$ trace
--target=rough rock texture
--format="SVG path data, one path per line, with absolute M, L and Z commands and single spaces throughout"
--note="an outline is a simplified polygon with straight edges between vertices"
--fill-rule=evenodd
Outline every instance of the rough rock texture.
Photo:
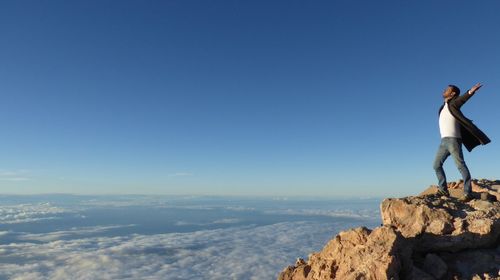
M 482 179 L 478 180 L 472 180 L 472 191 L 478 195 L 486 193 L 496 198 L 496 201 L 500 201 L 500 180 L 493 181 Z M 452 197 L 459 198 L 463 193 L 463 180 L 459 180 L 461 181 L 448 183 L 448 189 Z M 426 195 L 435 194 L 437 190 L 437 186 L 431 186 L 419 195 Z
M 500 202 L 493 202 L 474 199 L 466 204 L 454 198 L 427 196 L 419 196 L 396 199 L 385 199 L 381 205 L 381 212 L 383 224 L 397 228 L 405 238 L 411 238 L 419 245 L 415 249 L 421 251 L 445 251 L 454 252 L 469 248 L 476 248 L 492 246 L 496 243 L 500 234 Z
M 381 212 L 383 225 L 372 230 L 363 227 L 340 232 L 334 239 L 330 240 L 320 252 L 310 254 L 307 261 L 299 259 L 294 266 L 287 267 L 279 276 L 278 280 L 362 279 L 366 280 L 393 279 L 423 280 L 428 279 L 493 279 L 500 280 L 500 201 L 500 181 L 490 181 L 482 179 L 473 181 L 474 200 L 463 202 L 457 199 L 461 194 L 463 185 L 459 182 L 449 184 L 451 197 L 436 196 L 436 186 L 431 186 L 420 195 L 396 199 L 392 198 L 385 199 L 381 205 Z
M 366 228 L 361 227 L 339 233 L 334 239 L 330 240 L 321 252 L 310 254 L 308 263 L 302 260 L 298 261 L 295 267 L 288 267 L 283 273 L 282 279 L 384 279 L 388 276 L 397 279 L 402 267 L 402 261 L 405 249 L 404 242 L 404 238 L 391 227 L 379 227 L 372 231 Z M 410 252 L 407 252 L 407 257 L 409 257 Z

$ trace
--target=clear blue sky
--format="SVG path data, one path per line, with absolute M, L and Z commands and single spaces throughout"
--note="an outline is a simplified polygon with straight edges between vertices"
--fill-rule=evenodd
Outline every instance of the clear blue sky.
M 485 85 L 462 109 L 493 141 L 465 155 L 473 177 L 499 179 L 500 153 L 500 75 L 500 2 L 496 1 L 223 1 L 87 1 L 1 1 L 0 9 L 0 193 L 133 193 L 247 195 L 392 195 L 413 194 L 436 182 L 432 163 L 439 141 L 437 111 L 442 102 L 441 93 L 448 83 L 457 84 L 464 91 L 477 82 Z M 450 180 L 460 179 L 451 158 L 445 167 Z

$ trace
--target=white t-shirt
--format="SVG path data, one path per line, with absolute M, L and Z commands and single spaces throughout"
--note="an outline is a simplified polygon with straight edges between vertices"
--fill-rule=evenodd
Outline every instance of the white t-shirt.
M 439 126 L 440 130 L 441 138 L 448 137 L 450 137 L 461 138 L 460 127 L 458 122 L 455 117 L 451 114 L 447 103 L 445 101 L 445 104 L 440 114 L 439 119 Z

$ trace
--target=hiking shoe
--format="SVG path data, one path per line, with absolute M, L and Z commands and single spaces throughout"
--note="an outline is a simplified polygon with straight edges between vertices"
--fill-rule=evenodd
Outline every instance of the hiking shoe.
M 436 194 L 439 196 L 445 196 L 449 197 L 450 195 L 447 189 L 441 189 L 439 188 Z

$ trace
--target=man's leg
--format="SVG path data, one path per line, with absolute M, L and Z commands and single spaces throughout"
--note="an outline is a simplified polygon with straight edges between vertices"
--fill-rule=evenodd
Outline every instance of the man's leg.
M 450 151 L 451 154 L 454 159 L 456 165 L 462 176 L 464 183 L 464 194 L 466 195 L 471 194 L 471 176 L 468 168 L 464 160 L 462 149 L 462 140 L 457 138 L 456 141 L 451 142 L 449 147 Z
M 433 166 L 434 170 L 435 170 L 438 181 L 438 188 L 441 190 L 446 191 L 447 189 L 447 185 L 446 176 L 443 169 L 443 164 L 447 158 L 450 154 L 448 150 L 447 145 L 445 145 L 445 139 L 442 139 L 435 158 Z

